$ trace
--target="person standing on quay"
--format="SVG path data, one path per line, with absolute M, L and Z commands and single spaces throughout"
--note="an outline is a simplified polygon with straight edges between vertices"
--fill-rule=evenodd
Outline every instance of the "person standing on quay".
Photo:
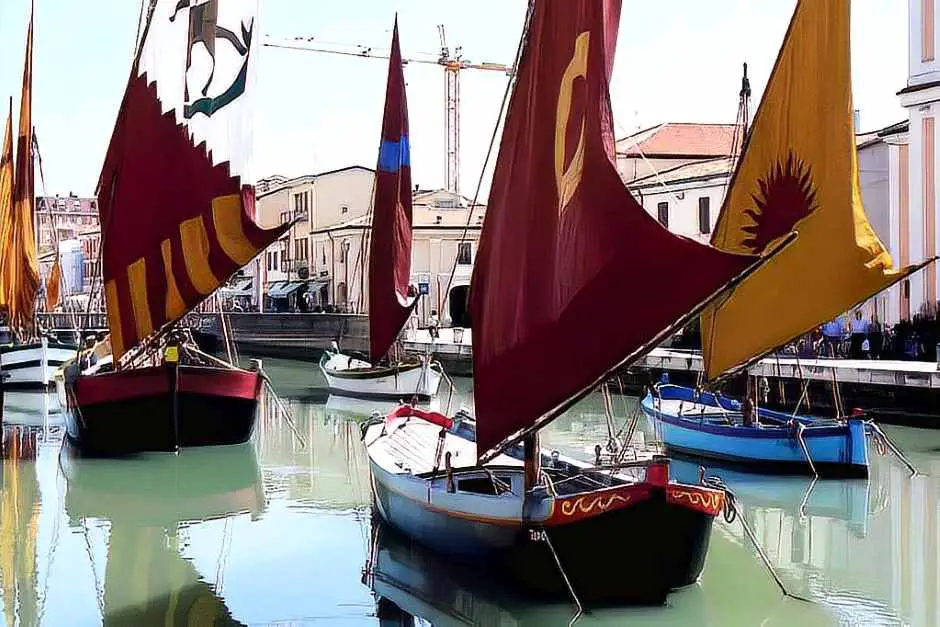
M 867 337 L 868 331 L 868 322 L 862 318 L 862 314 L 860 310 L 856 310 L 854 318 L 851 323 L 851 358 L 856 359 L 863 359 L 862 349 L 863 343 Z

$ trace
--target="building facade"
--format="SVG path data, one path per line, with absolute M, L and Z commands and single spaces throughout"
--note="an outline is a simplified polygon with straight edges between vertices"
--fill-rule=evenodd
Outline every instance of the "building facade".
M 898 147 L 892 166 L 892 177 L 898 180 L 895 196 L 897 234 L 896 259 L 899 264 L 917 263 L 936 256 L 940 247 L 940 221 L 938 217 L 938 193 L 936 164 L 938 131 L 937 118 L 940 113 L 940 63 L 937 56 L 937 34 L 940 22 L 935 0 L 909 0 L 909 72 L 907 84 L 898 94 L 901 105 L 907 109 L 909 118 L 906 132 L 897 134 Z M 932 264 L 903 283 L 898 305 L 899 315 L 904 318 L 917 313 L 936 313 L 939 290 L 937 264 Z
M 735 159 L 727 157 L 689 159 L 685 162 L 662 170 L 654 169 L 647 175 L 628 181 L 628 187 L 646 211 L 670 231 L 705 243 L 709 242 L 729 186 Z M 907 186 L 900 186 L 901 177 L 907 178 L 908 141 L 907 122 L 902 122 L 874 132 L 860 134 L 856 137 L 861 193 L 867 216 L 876 233 L 891 253 L 896 263 L 910 258 L 909 247 L 901 250 L 900 223 L 900 208 L 909 206 Z M 911 285 L 905 282 L 875 297 L 860 307 L 865 318 L 893 324 L 910 315 L 911 308 L 904 295 L 909 293 Z M 905 221 L 910 209 L 904 209 Z
M 639 180 L 653 177 L 657 174 L 690 164 L 731 156 L 741 142 L 740 127 L 735 124 L 712 124 L 667 122 L 635 133 L 616 141 L 617 166 L 623 180 L 628 184 Z
M 35 208 L 37 226 L 37 240 L 40 256 L 54 250 L 55 242 L 78 239 L 80 234 L 86 231 L 97 229 L 99 223 L 97 198 L 82 198 L 70 193 L 67 197 L 57 196 L 37 197 Z
M 358 313 L 368 312 L 368 258 L 371 206 L 375 171 L 361 166 L 288 179 L 258 195 L 258 220 L 264 227 L 271 227 L 293 219 L 297 221 L 283 238 L 263 252 L 245 273 L 245 277 L 261 277 L 252 285 L 264 287 L 255 303 L 263 303 L 266 311 L 322 310 Z M 418 190 L 414 191 L 412 281 L 423 295 L 417 310 L 419 318 L 426 319 L 434 310 L 442 320 L 462 324 L 465 320 L 470 277 L 483 217 L 483 205 L 471 207 L 468 199 L 443 190 Z
M 645 210 L 665 227 L 674 233 L 698 240 L 703 243 L 709 242 L 728 186 L 733 160 L 727 157 L 691 162 L 632 181 L 628 186 Z

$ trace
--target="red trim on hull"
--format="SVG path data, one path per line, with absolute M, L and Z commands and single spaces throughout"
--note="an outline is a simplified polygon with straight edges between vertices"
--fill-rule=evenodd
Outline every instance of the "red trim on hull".
M 716 517 L 722 510 L 725 504 L 726 495 L 724 491 L 698 486 L 694 486 L 686 484 L 669 484 L 666 490 L 666 503 L 686 507 Z
M 546 526 L 566 525 L 586 519 L 595 517 L 611 511 L 628 507 L 649 499 L 652 493 L 652 487 L 645 483 L 639 483 L 619 486 L 555 499 L 551 514 L 545 522 Z
M 91 376 L 79 377 L 74 384 L 75 397 L 79 406 L 83 406 L 129 400 L 135 398 L 171 393 L 165 365 L 152 367 L 112 372 Z M 255 372 L 196 366 L 180 366 L 179 392 L 249 400 L 256 399 L 261 383 L 260 375 Z

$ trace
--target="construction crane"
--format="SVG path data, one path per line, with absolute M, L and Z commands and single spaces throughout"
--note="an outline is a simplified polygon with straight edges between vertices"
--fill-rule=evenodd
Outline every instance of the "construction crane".
M 441 49 L 437 60 L 408 58 L 402 58 L 403 64 L 425 64 L 442 66 L 445 74 L 444 102 L 445 106 L 445 186 L 448 191 L 459 194 L 460 116 L 460 74 L 462 70 L 499 71 L 511 77 L 513 70 L 511 66 L 495 63 L 474 63 L 462 58 L 462 47 L 456 47 L 452 53 L 447 45 L 444 25 L 437 25 Z M 376 52 L 370 46 L 321 41 L 313 37 L 298 37 L 291 39 L 277 39 L 266 36 L 263 46 L 268 47 L 373 59 L 388 59 L 390 55 Z

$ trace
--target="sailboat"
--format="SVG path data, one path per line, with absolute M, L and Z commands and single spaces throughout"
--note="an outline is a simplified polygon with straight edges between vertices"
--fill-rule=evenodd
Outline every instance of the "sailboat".
M 849 0 L 809 1 L 799 0 L 713 233 L 712 245 L 728 251 L 757 253 L 794 229 L 800 234 L 795 243 L 747 278 L 734 291 L 708 308 L 701 318 L 706 379 L 713 381 L 747 365 L 863 302 L 933 261 L 897 269 L 868 221 L 861 199 L 852 112 Z M 868 475 L 867 423 L 861 410 L 831 418 L 817 418 L 759 408 L 751 391 L 742 403 L 715 393 L 666 384 L 654 387 L 641 404 L 669 452 L 745 466 L 753 470 L 836 477 L 864 477 Z
M 386 365 L 379 364 L 388 354 L 417 303 L 418 292 L 410 281 L 412 238 L 412 194 L 407 103 L 396 19 L 392 42 L 381 141 L 378 158 L 373 204 L 369 258 L 369 285 L 370 361 L 342 353 L 334 343 L 333 349 L 324 352 L 319 365 L 332 393 L 373 398 L 416 398 L 425 400 L 436 395 L 442 378 L 442 367 L 426 354 Z
M 10 345 L 0 346 L 0 367 L 3 371 L 3 387 L 48 387 L 52 382 L 53 374 L 62 364 L 75 356 L 78 346 L 38 333 L 35 315 L 36 298 L 40 287 L 39 269 L 33 220 L 35 199 L 33 150 L 32 95 L 33 17 L 31 12 L 26 45 L 15 169 L 13 160 L 12 105 L 11 99 L 4 137 L 3 151 L 0 155 L 0 237 L 4 244 L 0 262 L 0 300 L 6 311 L 8 324 L 15 341 Z
M 254 188 L 249 182 L 251 112 L 247 97 L 251 92 L 257 34 L 257 0 L 235 2 L 158 0 L 150 2 L 130 75 L 99 180 L 97 196 L 102 227 L 101 260 L 112 355 L 109 368 L 76 363 L 65 374 L 67 436 L 82 450 L 105 454 L 170 451 L 189 446 L 232 444 L 246 441 L 252 432 L 264 378 L 258 367 L 246 370 L 202 353 L 177 323 L 289 228 L 290 224 L 263 230 L 254 221 Z
M 370 461 L 375 508 L 382 519 L 412 539 L 444 555 L 504 573 L 523 591 L 550 598 L 573 597 L 577 603 L 662 604 L 671 590 L 695 582 L 704 566 L 713 520 L 727 505 L 725 491 L 706 485 L 671 481 L 668 458 L 656 456 L 600 467 L 540 449 L 537 433 L 621 367 L 629 366 L 767 258 L 720 251 L 667 231 L 640 206 L 624 185 L 616 169 L 609 88 L 621 8 L 620 0 L 530 1 L 491 189 L 469 296 L 474 327 L 474 416 L 462 410 L 452 417 L 406 405 L 363 424 L 363 439 Z

